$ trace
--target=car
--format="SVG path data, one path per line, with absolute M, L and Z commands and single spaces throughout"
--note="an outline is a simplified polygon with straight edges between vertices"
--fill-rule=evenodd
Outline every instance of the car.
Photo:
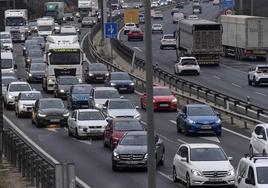
M 122 9 L 124 9 L 128 8 L 128 3 L 125 2 L 121 4 Z
M 32 63 L 28 69 L 26 69 L 26 80 L 29 82 L 37 82 L 42 83 L 43 77 L 45 76 L 46 64 L 44 63 L 33 63 L 33 65 Z
M 2 96 L 5 96 L 6 91 L 7 87 L 7 85 L 11 83 L 11 82 L 15 82 L 18 81 L 17 77 L 14 75 L 2 75 Z
M 158 23 L 156 23 L 152 25 L 152 33 L 159 32 L 162 34 L 163 34 L 163 25 Z
M 65 21 L 74 21 L 74 17 L 72 13 L 65 13 L 64 15 Z
M 268 174 L 268 157 L 267 157 L 255 154 L 257 155 L 245 155 L 245 157 L 241 158 L 238 165 L 236 172 L 235 183 L 235 187 L 238 188 L 264 188 L 268 187 L 267 172 Z
M 88 104 L 90 108 L 102 109 L 103 106 L 108 99 L 118 99 L 122 98 L 119 93 L 118 90 L 113 87 L 97 87 L 93 88 L 91 96 L 88 101 Z
M 102 108 L 102 111 L 105 116 L 109 118 L 134 118 L 140 120 L 141 120 L 141 115 L 137 110 L 138 107 L 135 107 L 131 102 L 129 99 L 110 99 L 106 101 Z
M 67 102 L 68 108 L 73 109 L 87 107 L 89 107 L 88 102 L 88 101 L 90 97 L 92 92 L 93 86 L 89 84 L 75 84 L 77 85 L 72 85 L 67 93 Z
M 190 74 L 199 75 L 200 73 L 200 67 L 195 57 L 180 57 L 176 64 L 174 66 L 174 73 L 178 75 L 183 74 Z
M 55 23 L 54 26 L 54 33 L 56 34 L 60 33 L 60 28 L 61 28 L 59 24 L 57 23 Z
M 173 23 L 174 24 L 179 23 L 180 20 L 185 19 L 186 16 L 185 15 L 183 12 L 179 12 L 177 13 L 178 12 L 174 13 L 172 17 Z
M 183 132 L 187 135 L 193 134 L 196 133 L 215 133 L 217 137 L 218 136 L 221 136 L 222 131 L 222 127 L 221 120 L 218 115 L 209 105 L 205 104 L 188 104 L 184 106 L 183 106 L 176 119 L 177 125 L 177 132 Z
M 15 109 L 15 113 L 18 118 L 19 118 L 23 117 L 27 115 L 31 115 L 34 104 L 38 99 L 42 98 L 42 95 L 40 91 L 22 91 L 24 92 L 20 92 L 17 99 L 16 100 Z
M 160 6 L 168 5 L 168 1 L 166 0 L 160 0 L 159 3 Z
M 32 59 L 37 59 L 42 60 L 44 59 L 43 52 L 42 50 L 38 49 L 33 49 L 29 50 L 26 58 L 25 59 L 25 66 L 26 68 L 30 67 Z
M 74 110 L 71 115 L 68 119 L 68 127 L 67 125 L 68 131 L 68 135 L 70 136 L 74 136 L 79 139 L 82 137 L 91 136 L 102 136 L 107 125 L 108 124 L 104 116 L 99 110 L 95 109 L 77 109 L 79 110 Z
M 67 26 L 61 26 L 60 33 L 60 35 L 64 36 L 75 35 L 73 36 L 78 36 L 80 32 L 79 31 L 75 26 L 69 25 L 65 25 Z
M 23 49 L 23 55 L 25 56 L 27 55 L 29 50 L 32 49 L 40 49 L 41 51 L 41 46 L 39 44 L 37 40 L 31 39 L 27 39 L 25 42 Z
M 112 153 L 112 167 L 113 171 L 117 171 L 121 168 L 132 167 L 147 168 L 148 160 L 147 162 L 148 156 L 147 147 L 147 132 L 145 131 L 129 131 L 131 132 L 127 132 L 115 148 Z M 165 147 L 163 142 L 159 137 L 157 134 L 155 137 L 155 152 L 156 164 L 158 165 L 162 165 L 164 164 L 165 156 Z
M 54 92 L 54 97 L 56 97 L 65 98 L 67 93 L 68 92 L 69 92 L 71 86 L 74 85 L 79 84 L 79 79 L 74 76 L 58 76 L 55 83 Z
M 203 3 L 209 3 L 209 0 L 202 0 Z
M 172 93 L 170 89 L 170 88 L 162 86 L 154 86 L 153 89 L 153 100 L 154 110 L 166 110 L 177 111 L 177 99 Z M 147 101 L 147 94 L 145 93 L 141 95 L 140 100 L 141 105 L 140 103 L 142 109 L 146 109 Z
M 3 49 L 13 51 L 13 45 L 11 36 L 10 32 L 0 32 L 0 44 L 1 50 Z
M 81 27 L 89 26 L 92 27 L 96 24 L 97 24 L 97 19 L 94 17 L 84 17 L 82 20 Z
M 85 80 L 87 83 L 98 82 L 104 82 L 107 78 L 109 76 L 109 72 L 106 65 L 105 65 L 101 63 L 91 63 L 93 64 L 88 64 L 88 66 L 85 72 Z
M 103 143 L 104 147 L 108 147 L 112 150 L 113 150 L 121 139 L 127 132 L 132 131 L 144 131 L 145 129 L 144 127 L 139 120 L 131 118 L 126 118 L 122 119 L 113 118 L 115 119 L 108 120 L 108 124 L 105 129 L 104 131 L 103 138 Z
M 268 82 L 268 65 L 264 65 L 266 64 L 262 65 L 258 65 L 251 67 L 248 71 L 248 85 L 258 86 L 259 85 L 264 83 L 267 84 Z
M 173 34 L 164 34 L 161 39 L 160 42 L 160 49 L 163 49 L 167 47 L 176 49 L 176 40 Z
M 139 14 L 139 23 L 145 23 L 145 18 L 144 14 Z
M 175 8 L 183 9 L 184 7 L 184 3 L 180 2 L 178 2 L 175 6 Z
M 28 25 L 30 33 L 37 33 L 38 30 L 37 25 L 37 20 L 30 20 L 32 21 L 28 21 Z
M 196 186 L 205 187 L 205 188 L 213 186 L 223 186 L 234 187 L 235 179 L 235 170 L 230 162 L 233 158 L 227 156 L 223 149 L 219 146 L 215 144 L 203 143 L 193 143 L 191 144 L 184 144 L 180 145 L 178 150 L 175 155 L 173 161 L 173 181 L 176 182 L 180 181 L 186 183 L 186 187 L 190 188 Z
M 40 45 L 42 50 L 43 49 L 45 48 L 45 42 L 44 37 L 40 36 L 34 36 L 33 35 L 32 40 L 37 40 L 39 45 Z
M 18 96 L 20 92 L 25 91 L 32 91 L 32 89 L 28 82 L 21 81 L 16 81 L 8 84 L 7 87 L 6 92 L 4 96 L 4 105 L 5 109 L 10 110 L 8 109 L 13 109 L 15 106 L 15 101 Z
M 111 72 L 109 76 L 105 81 L 105 86 L 108 87 L 115 87 L 119 92 L 123 92 L 134 93 L 134 83 L 127 72 Z
M 123 26 L 124 34 L 125 36 L 128 32 L 137 28 L 137 25 L 134 23 L 125 23 L 124 28 Z
M 192 13 L 195 14 L 201 14 L 201 8 L 200 7 L 196 7 L 195 9 L 194 7 Z
M 33 59 L 32 58 L 31 63 L 29 67 L 31 67 L 32 64 L 45 64 L 45 63 L 44 59 L 37 58 L 39 59 Z
M 46 126 L 53 124 L 58 124 L 61 126 L 66 126 L 69 115 L 70 115 L 68 110 L 66 109 L 62 100 L 63 99 L 55 98 L 43 98 L 36 100 L 36 101 L 33 107 L 32 114 L 32 123 L 36 125 L 38 128 Z
M 197 15 L 189 15 L 187 19 L 199 19 Z
M 213 6 L 219 5 L 220 4 L 220 0 L 213 0 Z
M 140 28 L 136 28 L 136 29 L 131 30 L 127 33 L 128 39 L 128 41 L 130 41 L 134 39 L 134 40 L 138 40 L 136 39 L 143 41 L 143 37 L 144 35 Z
M 154 11 L 153 15 L 152 13 L 152 17 L 154 20 L 158 19 L 163 20 L 163 16 L 164 18 L 162 11 Z
M 154 8 L 159 6 L 159 3 L 155 1 L 156 2 L 152 2 L 151 4 L 151 7 Z
M 257 124 L 254 128 L 254 129 L 251 135 L 250 143 L 249 148 L 249 152 L 251 155 L 258 154 L 262 153 L 264 157 L 265 156 L 268 154 L 268 124 Z
M 15 62 L 13 57 L 13 53 L 10 51 L 2 51 L 0 52 L 1 54 L 1 60 L 0 58 L 1 62 L 1 70 L 2 74 L 9 73 L 14 73 L 16 68 L 17 68 L 17 66 Z
M 179 13 L 180 11 L 181 10 L 177 8 L 173 8 L 171 11 L 171 14 L 173 17 L 174 13 Z

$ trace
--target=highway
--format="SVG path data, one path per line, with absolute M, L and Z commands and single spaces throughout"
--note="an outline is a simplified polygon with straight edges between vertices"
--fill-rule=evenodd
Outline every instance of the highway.
M 137 188 L 146 188 L 147 184 L 146 172 L 138 170 L 125 170 L 121 172 L 113 172 L 111 162 L 111 151 L 103 147 L 102 139 L 90 139 L 80 140 L 68 137 L 66 128 L 37 128 L 31 123 L 31 119 L 26 118 L 20 119 L 16 118 L 14 111 L 8 111 L 4 110 L 4 115 L 19 127 L 22 131 L 42 148 L 60 162 L 74 162 L 76 169 L 76 175 L 93 188 Z M 155 115 L 155 125 L 156 131 L 163 140 L 166 148 L 165 165 L 157 168 L 157 187 L 181 188 L 185 185 L 173 183 L 171 179 L 173 158 L 180 144 L 185 143 L 198 143 L 203 142 L 220 144 L 226 152 L 228 156 L 232 156 L 234 159 L 232 162 L 235 168 L 240 158 L 248 151 L 249 140 L 232 133 L 230 129 L 246 136 L 250 136 L 248 132 L 242 129 L 234 129 L 231 125 L 224 121 L 223 122 L 224 127 L 228 129 L 224 129 L 222 137 L 218 138 L 212 135 L 207 135 L 188 137 L 176 132 L 176 126 L 174 123 L 177 113 L 173 112 L 157 112 Z M 18 65 L 17 75 L 21 78 L 25 78 L 24 59 L 22 55 L 22 46 L 16 43 L 14 51 L 16 61 Z M 140 105 L 138 94 L 123 95 L 132 101 L 136 105 Z M 34 89 L 42 91 L 43 97 L 53 97 L 52 94 L 43 93 L 41 84 L 31 84 Z M 146 116 L 145 111 L 139 110 L 142 115 L 142 121 L 146 123 Z M 83 27 L 81 36 L 91 29 L 84 28 Z M 164 51 L 171 53 L 175 51 Z M 159 46 L 153 46 L 156 48 Z
M 267 86 L 257 87 L 253 87 L 248 85 L 247 78 L 247 72 L 248 68 L 255 64 L 262 64 L 265 62 L 243 61 L 237 61 L 231 58 L 221 57 L 221 65 L 218 67 L 201 67 L 201 72 L 200 76 L 181 76 L 186 80 L 215 90 L 226 95 L 240 99 L 246 101 L 247 96 L 249 96 L 251 100 L 251 103 L 267 109 L 268 103 L 267 99 L 268 93 Z M 174 64 L 177 59 L 175 50 L 171 49 L 160 50 L 160 44 L 161 34 L 152 34 L 153 48 L 153 63 L 156 64 L 163 69 L 171 73 L 174 73 Z M 211 1 L 210 3 L 202 3 L 202 14 L 198 14 L 199 18 L 208 19 L 214 21 L 216 17 L 219 12 L 219 6 L 213 6 Z M 145 59 L 144 46 L 144 42 L 138 41 L 127 41 L 127 36 L 121 32 L 120 36 L 120 40 L 125 44 L 131 48 L 137 47 L 141 50 L 135 50 L 138 57 Z M 163 25 L 164 33 L 172 33 L 176 30 L 177 26 L 172 23 L 172 17 L 170 11 L 163 12 L 164 17 L 163 21 L 159 20 L 152 21 L 152 23 L 162 23 Z M 183 11 L 188 15 L 192 14 L 191 10 L 191 4 L 184 7 Z M 144 30 L 144 25 L 141 25 L 142 30 Z

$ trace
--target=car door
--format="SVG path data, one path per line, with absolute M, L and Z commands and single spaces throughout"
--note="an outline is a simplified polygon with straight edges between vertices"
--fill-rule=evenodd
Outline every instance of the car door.
M 181 146 L 178 151 L 175 157 L 176 158 L 175 163 L 176 172 L 179 179 L 181 179 L 185 180 L 185 164 L 183 164 L 187 162 L 183 161 L 182 162 L 182 158 L 183 158 L 188 155 L 186 153 L 188 150 L 189 149 L 185 146 Z
M 73 133 L 75 133 L 75 127 L 76 125 L 75 124 L 77 111 L 76 110 L 72 112 L 71 118 L 68 119 L 68 123 L 70 131 Z
M 252 166 L 249 166 L 249 167 L 246 179 L 245 180 L 245 186 L 242 188 L 255 188 L 256 184 L 256 182 L 254 170 Z M 248 183 L 247 181 L 248 179 Z

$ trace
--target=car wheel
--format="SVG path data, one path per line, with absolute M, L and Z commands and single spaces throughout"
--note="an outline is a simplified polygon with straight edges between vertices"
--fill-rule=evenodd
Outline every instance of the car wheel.
M 112 143 L 112 139 L 110 139 L 110 141 L 109 146 L 111 151 L 115 150 L 114 149 L 114 145 Z
M 186 177 L 186 187 L 188 188 L 192 188 L 189 175 L 187 172 Z
M 164 46 L 160 45 L 160 49 L 163 49 L 163 47 Z
M 173 166 L 173 171 L 172 176 L 173 182 L 179 182 L 179 179 L 178 179 L 176 171 L 175 166 Z
M 253 80 L 253 85 L 256 86 L 258 86 L 258 81 L 257 83 L 255 76 Z
M 177 132 L 179 133 L 183 132 L 182 131 L 179 121 L 177 119 Z
M 70 130 L 69 125 L 68 128 L 68 136 L 70 137 L 74 136 L 73 135 Z
M 252 80 L 251 82 L 249 75 L 248 77 L 248 85 L 252 85 Z
M 17 112 L 17 116 L 18 118 L 22 118 L 22 114 L 19 112 Z
M 107 144 L 104 138 L 104 135 L 103 138 L 103 147 L 106 148 L 107 148 Z
M 75 130 L 75 135 L 78 140 L 82 139 L 81 138 L 78 133 L 77 127 Z
M 115 162 L 112 162 L 112 169 L 114 172 L 118 171 L 118 167 L 113 163 Z
M 187 126 L 188 125 L 184 125 L 184 127 L 183 131 L 186 136 L 189 136 L 189 132 Z
M 223 132 L 217 132 L 216 135 L 217 137 L 221 137 L 221 133 Z
M 163 153 L 161 158 L 159 162 L 159 165 L 162 166 L 164 165 L 165 157 L 165 150 L 163 150 Z

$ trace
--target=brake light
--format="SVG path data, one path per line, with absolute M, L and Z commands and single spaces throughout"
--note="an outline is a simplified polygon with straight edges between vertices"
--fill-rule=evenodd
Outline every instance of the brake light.
M 256 73 L 259 73 L 257 74 L 262 73 L 264 72 L 262 71 L 258 71 L 260 70 L 256 71 Z

